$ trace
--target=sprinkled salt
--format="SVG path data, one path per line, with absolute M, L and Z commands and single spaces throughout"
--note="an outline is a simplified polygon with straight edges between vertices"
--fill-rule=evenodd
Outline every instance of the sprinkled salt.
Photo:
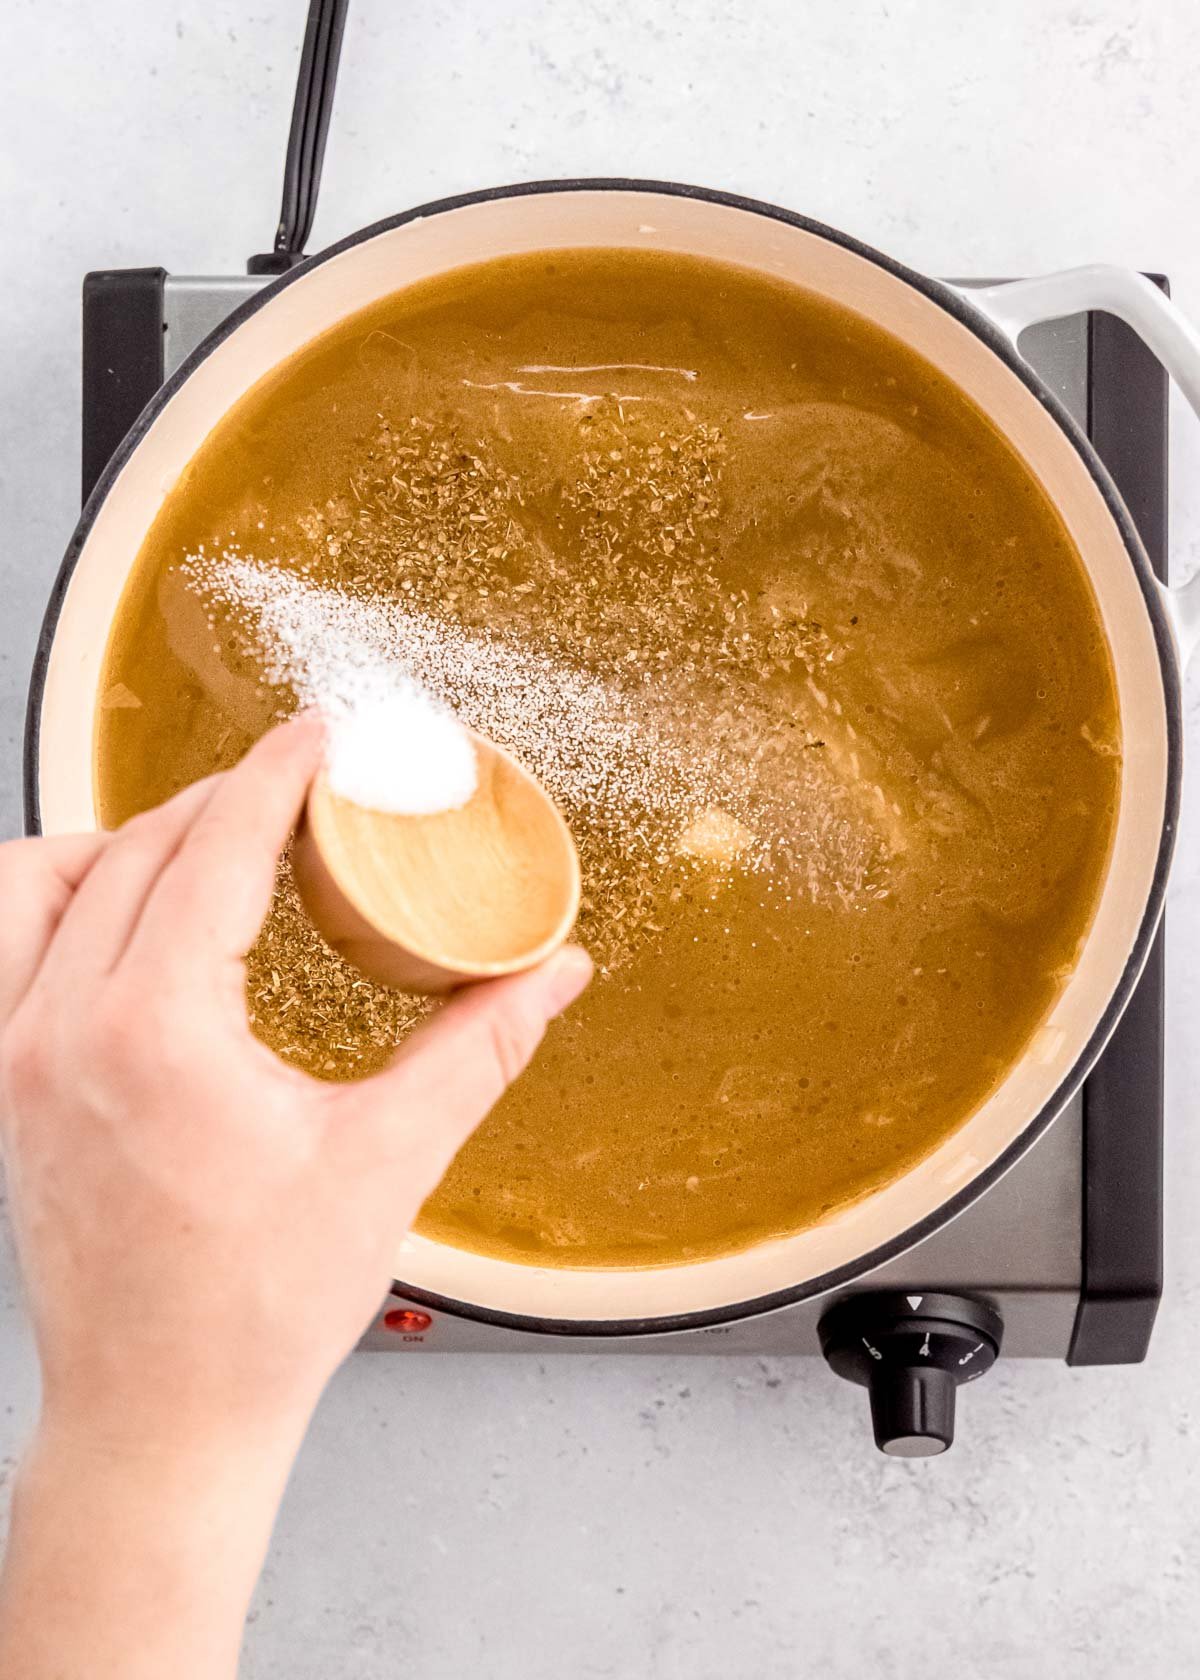
M 229 548 L 217 557 L 193 554 L 181 566 L 186 578 L 215 607 L 222 602 L 247 617 L 266 681 L 291 688 L 299 702 L 333 714 L 358 707 L 389 685 L 408 682 L 465 724 L 516 754 L 571 813 L 586 809 L 635 852 L 671 857 L 674 833 L 699 811 L 722 800 L 723 783 L 719 765 L 661 730 L 634 697 L 601 676 L 571 668 L 532 647 L 485 631 L 470 631 L 385 599 L 363 600 L 335 586 L 318 586 L 300 575 L 261 564 Z
M 360 673 L 352 695 L 329 705 L 325 775 L 332 792 L 363 807 L 392 814 L 425 815 L 460 808 L 470 799 L 478 784 L 475 751 L 467 732 L 449 710 L 416 683 L 381 671 L 377 674 Z
M 821 720 L 822 740 L 796 716 L 778 717 L 755 703 L 742 682 L 717 687 L 715 703 L 697 691 L 686 670 L 673 673 L 660 655 L 651 674 L 629 653 L 624 660 L 573 659 L 551 627 L 539 646 L 505 622 L 494 628 L 465 625 L 402 595 L 408 579 L 399 575 L 400 595 L 317 581 L 303 570 L 260 561 L 231 545 L 216 553 L 194 551 L 179 564 L 181 573 L 240 657 L 250 658 L 261 682 L 290 690 L 297 703 L 337 715 L 365 708 L 396 683 L 409 683 L 451 717 L 510 751 L 534 773 L 566 813 L 579 849 L 584 879 L 583 925 L 603 964 L 614 963 L 641 937 L 656 932 L 659 901 L 690 890 L 713 893 L 735 874 L 777 875 L 815 903 L 862 904 L 886 893 L 874 875 L 887 856 L 876 807 L 866 799 L 857 773 L 845 781 L 834 752 L 836 720 L 813 704 L 810 721 Z M 390 777 L 393 727 L 371 725 L 364 775 Z M 359 785 L 359 800 L 391 802 L 395 791 Z M 400 795 L 412 810 L 410 785 Z

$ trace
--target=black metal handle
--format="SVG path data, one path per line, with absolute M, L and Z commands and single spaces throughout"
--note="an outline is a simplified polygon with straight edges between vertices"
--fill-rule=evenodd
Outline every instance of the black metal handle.
M 301 262 L 314 218 L 349 0 L 311 0 L 301 57 L 287 150 L 280 217 L 272 251 L 251 257 L 246 267 L 251 274 L 279 274 Z

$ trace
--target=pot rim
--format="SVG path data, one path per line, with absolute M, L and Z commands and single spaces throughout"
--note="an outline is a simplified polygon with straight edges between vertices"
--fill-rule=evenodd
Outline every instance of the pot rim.
M 26 833 L 40 833 L 39 753 L 41 712 L 51 649 L 68 587 L 102 503 L 147 431 L 195 369 L 244 322 L 287 287 L 336 256 L 409 223 L 495 200 L 570 192 L 632 192 L 698 200 L 784 223 L 841 247 L 878 266 L 946 311 L 1005 363 L 1056 422 L 1082 460 L 1115 523 L 1141 591 L 1162 670 L 1166 737 L 1166 783 L 1162 828 L 1149 891 L 1129 957 L 1093 1033 L 1049 1099 L 993 1161 L 917 1223 L 850 1262 L 802 1282 L 743 1301 L 673 1315 L 597 1320 L 538 1317 L 482 1306 L 395 1281 L 391 1294 L 457 1317 L 529 1333 L 590 1338 L 628 1338 L 703 1329 L 749 1319 L 829 1293 L 906 1252 L 949 1223 L 991 1188 L 1047 1130 L 1090 1072 L 1123 1014 L 1146 962 L 1160 920 L 1178 824 L 1182 771 L 1182 707 L 1180 674 L 1174 641 L 1153 570 L 1122 498 L 1089 439 L 1058 398 L 1018 353 L 1014 343 L 956 290 L 813 218 L 738 194 L 676 182 L 616 177 L 587 177 L 517 183 L 448 196 L 377 221 L 308 258 L 243 302 L 191 353 L 151 398 L 106 466 L 86 502 L 55 579 L 39 634 L 28 693 L 22 763 Z

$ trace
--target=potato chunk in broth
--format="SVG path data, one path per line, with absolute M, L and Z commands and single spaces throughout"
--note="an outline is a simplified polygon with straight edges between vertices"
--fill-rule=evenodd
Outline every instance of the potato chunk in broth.
M 717 1255 L 802 1228 L 903 1172 L 959 1125 L 992 1090 L 1047 1012 L 1086 935 L 1108 856 L 1118 793 L 1121 739 L 1107 645 L 1082 564 L 1039 486 L 976 409 L 932 369 L 878 329 L 796 288 L 702 260 L 621 250 L 552 252 L 477 265 L 395 295 L 341 324 L 250 393 L 209 437 L 166 502 L 140 556 L 108 648 L 95 758 L 102 821 L 112 825 L 238 756 L 311 690 L 343 640 L 406 665 L 539 773 L 563 803 L 581 848 L 585 899 L 579 934 L 598 960 L 598 978 L 464 1150 L 420 1217 L 427 1236 L 506 1259 L 567 1266 L 652 1266 Z M 352 1078 L 377 1069 L 427 1006 L 370 984 L 327 950 L 301 911 L 285 860 L 272 910 L 247 965 L 253 1029 L 284 1058 L 322 1078 Z

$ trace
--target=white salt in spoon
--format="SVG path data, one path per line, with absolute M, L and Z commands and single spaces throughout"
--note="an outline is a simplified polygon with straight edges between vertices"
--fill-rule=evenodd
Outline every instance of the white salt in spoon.
M 514 757 L 482 737 L 455 724 L 473 754 L 475 783 L 466 800 L 449 809 L 375 810 L 338 791 L 337 753 L 312 786 L 292 849 L 297 887 L 315 924 L 330 945 L 369 977 L 410 992 L 441 993 L 466 983 L 523 971 L 547 958 L 566 940 L 580 907 L 580 867 L 574 842 L 562 814 L 538 781 Z M 429 805 L 420 787 L 413 803 Z

